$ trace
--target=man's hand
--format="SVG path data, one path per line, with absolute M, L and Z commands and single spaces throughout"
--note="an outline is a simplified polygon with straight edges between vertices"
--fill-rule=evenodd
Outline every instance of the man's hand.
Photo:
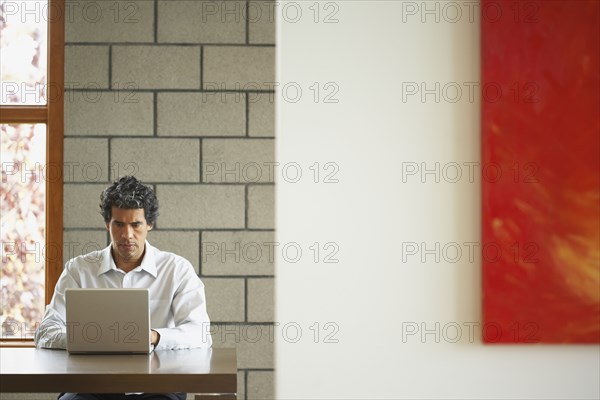
M 156 346 L 158 343 L 160 339 L 160 336 L 158 332 L 154 330 L 151 330 L 151 344 Z

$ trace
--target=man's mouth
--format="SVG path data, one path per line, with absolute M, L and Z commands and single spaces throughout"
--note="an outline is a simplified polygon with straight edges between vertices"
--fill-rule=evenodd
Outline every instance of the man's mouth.
M 135 243 L 122 243 L 118 246 L 126 250 L 131 250 L 135 249 L 136 246 Z

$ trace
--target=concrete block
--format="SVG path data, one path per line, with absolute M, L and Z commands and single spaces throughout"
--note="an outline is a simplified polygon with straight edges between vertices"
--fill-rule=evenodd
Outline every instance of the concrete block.
M 65 48 L 65 89 L 72 89 L 88 88 L 93 89 L 108 89 L 109 85 L 108 79 L 109 77 L 109 50 L 108 46 L 87 46 L 67 45 Z
M 187 259 L 194 267 L 197 273 L 199 268 L 199 232 L 195 231 L 166 231 L 155 228 L 149 233 L 147 238 L 150 244 L 161 250 L 174 253 Z M 157 221 L 157 225 L 160 226 L 161 219 L 160 214 Z
M 244 227 L 244 214 L 245 210 L 244 195 L 244 190 L 243 186 L 227 185 L 159 185 L 157 187 L 157 195 L 161 204 L 162 210 L 159 223 L 162 228 L 229 229 L 239 229 Z
M 0 393 L 0 400 L 56 400 L 60 393 Z
M 205 139 L 202 145 L 202 181 L 210 183 L 242 183 L 273 182 L 276 174 L 274 140 L 270 139 Z
M 163 136 L 175 135 L 180 136 L 245 136 L 245 130 L 246 120 L 244 95 L 240 93 L 214 93 L 159 93 L 157 101 L 158 105 L 157 127 L 158 135 Z
M 238 400 L 242 400 L 246 398 L 246 381 L 245 377 L 247 372 L 245 371 L 238 371 L 237 376 L 237 398 Z
M 102 136 L 135 135 L 140 136 L 153 134 L 153 97 L 151 93 L 145 93 L 128 91 L 102 92 L 95 91 L 90 93 L 76 92 L 65 93 L 65 135 Z
M 244 1 L 205 1 L 201 0 L 191 1 L 166 1 L 158 0 L 158 41 L 166 43 L 245 43 L 245 34 Z
M 207 309 L 211 322 L 243 322 L 245 318 L 245 290 L 244 279 L 238 278 L 231 279 L 209 278 L 202 278 L 205 287 L 207 302 Z
M 274 322 L 274 303 L 275 299 L 274 294 L 274 278 L 257 278 L 253 279 L 248 279 L 248 322 Z
M 275 376 L 274 371 L 248 371 L 247 390 L 247 400 L 270 400 L 275 399 Z
M 104 229 L 105 230 L 69 230 L 64 232 L 63 237 L 63 262 L 65 263 L 72 258 L 105 248 L 109 244 L 108 235 L 108 231 Z
M 257 232 L 247 231 L 228 232 L 224 231 L 204 231 L 202 235 L 201 255 L 202 259 L 202 275 L 274 275 L 274 262 L 277 248 L 274 242 L 274 232 L 262 231 Z
M 105 184 L 77 184 L 73 183 L 64 185 L 64 201 L 63 205 L 64 219 L 64 228 L 90 228 L 105 229 L 104 221 L 100 213 L 99 204 L 100 195 L 107 185 Z
M 127 166 L 135 168 L 134 175 L 144 182 L 199 182 L 200 147 L 198 139 L 172 139 L 152 138 L 150 139 L 112 139 L 111 144 L 111 164 L 116 164 L 123 167 Z
M 275 106 L 274 93 L 260 93 L 258 94 L 249 94 L 249 136 L 264 137 L 275 137 Z
M 273 325 L 247 324 L 214 324 L 211 328 L 211 332 L 214 348 L 236 348 L 237 352 L 238 369 L 261 368 L 274 368 L 274 347 L 275 335 L 282 333 L 277 331 Z
M 274 47 L 211 46 L 204 48 L 203 67 L 203 87 L 207 90 L 227 89 L 234 90 L 273 90 L 275 79 L 275 51 Z
M 274 185 L 250 185 L 248 189 L 248 229 L 275 229 L 275 204 Z
M 275 44 L 276 40 L 275 35 L 275 22 L 278 12 L 282 8 L 276 9 L 276 1 L 250 1 L 248 7 L 249 33 L 249 43 L 254 44 Z M 281 3 L 277 5 L 281 8 Z
M 101 182 L 108 182 L 109 178 L 108 147 L 108 139 L 84 138 L 64 138 L 64 160 L 63 177 L 64 183 L 79 182 L 86 182 L 90 183 Z
M 87 0 L 65 1 L 65 34 L 67 43 L 76 42 L 74 43 L 105 42 L 113 43 L 120 42 L 154 42 L 154 2 L 145 0 L 113 0 L 109 1 Z
M 138 89 L 200 89 L 200 48 L 195 46 L 114 46 L 112 57 L 112 87 L 133 83 Z

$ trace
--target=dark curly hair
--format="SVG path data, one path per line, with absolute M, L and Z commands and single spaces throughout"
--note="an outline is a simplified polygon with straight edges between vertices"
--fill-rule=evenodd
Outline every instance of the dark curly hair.
M 109 223 L 112 217 L 112 207 L 116 207 L 124 209 L 138 209 L 143 208 L 145 218 L 148 224 L 154 225 L 158 216 L 158 201 L 153 190 L 150 186 L 144 184 L 133 176 L 123 176 L 103 191 L 100 197 L 100 209 L 105 222 Z

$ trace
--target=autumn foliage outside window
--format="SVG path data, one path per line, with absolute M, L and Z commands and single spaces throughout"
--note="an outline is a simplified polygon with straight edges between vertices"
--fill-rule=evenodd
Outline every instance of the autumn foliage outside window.
M 62 223 L 63 96 L 47 100 L 47 87 L 55 87 L 62 93 L 64 68 L 64 12 L 64 0 L 30 0 L 24 1 L 0 0 L 0 161 L 2 168 L 0 192 L 0 262 L 0 315 L 1 339 L 25 339 L 31 337 L 43 314 L 62 266 Z M 51 182 L 46 174 L 50 166 L 55 173 Z
M 45 202 L 46 184 L 35 171 L 45 164 L 46 130 L 44 124 L 18 124 L 14 125 L 2 124 L 0 128 L 2 161 L 4 165 L 2 172 L 2 185 L 0 191 L 0 203 L 1 226 L 0 238 L 2 243 L 2 265 L 0 277 L 0 300 L 1 306 L 0 321 L 7 336 L 12 332 L 32 332 L 35 328 L 35 324 L 40 321 L 44 310 L 44 286 L 45 230 Z

